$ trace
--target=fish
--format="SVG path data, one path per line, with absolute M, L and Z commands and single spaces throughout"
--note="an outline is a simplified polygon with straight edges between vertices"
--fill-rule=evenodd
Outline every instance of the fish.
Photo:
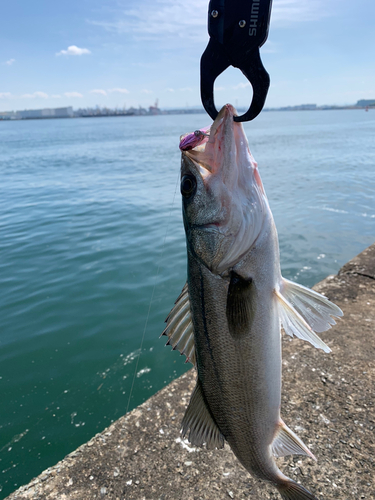
M 222 108 L 205 137 L 189 134 L 182 136 L 181 182 L 182 208 L 187 250 L 187 281 L 167 318 L 164 333 L 168 338 L 167 343 L 186 357 L 197 369 L 197 381 L 181 424 L 182 436 L 195 446 L 221 449 L 226 441 L 239 461 L 250 474 L 274 485 L 284 500 L 318 500 L 315 496 L 302 486 L 286 476 L 279 470 L 275 458 L 292 454 L 305 455 L 316 460 L 314 455 L 297 435 L 285 424 L 280 415 L 282 370 L 281 341 L 281 325 L 287 335 L 298 337 L 329 354 L 330 348 L 316 335 L 329 329 L 343 313 L 339 307 L 320 294 L 282 277 L 281 272 L 277 230 L 256 162 L 252 156 L 242 124 L 233 120 L 237 113 L 233 105 L 227 104 Z

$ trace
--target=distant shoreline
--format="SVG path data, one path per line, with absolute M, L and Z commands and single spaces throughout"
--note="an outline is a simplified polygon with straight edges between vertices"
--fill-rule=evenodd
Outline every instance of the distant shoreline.
M 64 114 L 51 114 L 57 110 L 51 109 L 37 110 L 9 112 L 0 113 L 0 121 L 42 120 L 64 118 L 91 118 L 114 117 L 158 116 L 163 115 L 192 114 L 202 114 L 206 113 L 203 108 L 191 109 L 186 108 L 179 109 L 163 110 L 158 108 L 154 108 L 150 111 L 142 108 L 127 110 L 111 110 L 107 109 L 97 110 L 81 110 L 73 111 L 72 108 L 59 108 L 64 110 Z M 269 112 L 274 111 L 278 112 L 289 111 L 316 111 L 339 110 L 363 110 L 367 111 L 375 109 L 375 105 L 366 105 L 360 106 L 356 105 L 344 106 L 327 106 L 305 105 L 291 106 L 275 108 L 264 108 L 262 112 Z M 31 114 L 41 112 L 38 116 L 25 116 L 22 114 Z M 245 112 L 246 108 L 239 108 L 238 112 Z M 50 113 L 41 114 L 44 112 L 52 112 Z M 69 114 L 65 111 L 69 109 Z

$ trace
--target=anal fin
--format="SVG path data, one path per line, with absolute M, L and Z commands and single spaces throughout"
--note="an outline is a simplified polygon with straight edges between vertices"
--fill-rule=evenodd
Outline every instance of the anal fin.
M 279 426 L 278 431 L 276 435 L 272 444 L 272 452 L 275 457 L 281 457 L 294 454 L 299 455 L 304 455 L 308 456 L 316 461 L 316 458 L 303 442 L 291 429 L 287 427 L 285 423 L 281 419 Z
M 209 410 L 205 401 L 199 379 L 198 379 L 190 400 L 189 404 L 182 421 L 181 430 L 183 438 L 187 436 L 189 441 L 192 445 L 201 447 L 205 442 L 207 449 L 222 448 L 224 447 L 224 438 L 220 431 Z

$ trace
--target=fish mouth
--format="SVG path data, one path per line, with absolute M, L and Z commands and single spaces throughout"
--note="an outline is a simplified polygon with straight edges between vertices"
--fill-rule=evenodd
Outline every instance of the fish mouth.
M 204 140 L 191 149 L 182 152 L 190 160 L 201 177 L 206 190 L 207 202 L 217 201 L 213 210 L 206 209 L 210 214 L 211 221 L 204 217 L 203 223 L 190 228 L 221 236 L 217 242 L 218 248 L 214 258 L 216 270 L 220 273 L 237 264 L 251 248 L 260 233 L 267 210 L 267 201 L 257 168 L 257 164 L 251 154 L 242 124 L 234 121 L 234 117 L 239 115 L 231 104 L 226 104 L 220 111 L 210 129 L 205 132 Z
M 229 121 L 230 118 L 233 123 L 233 127 L 235 123 L 233 119 L 235 116 L 239 116 L 235 108 L 230 104 L 225 104 L 221 109 L 211 127 L 210 131 L 210 135 L 216 133 L 216 132 L 221 124 L 225 121 Z
M 188 149 L 182 149 L 182 153 L 192 160 L 205 181 L 210 174 L 216 174 L 224 167 L 222 159 L 223 154 L 228 148 L 229 142 L 233 142 L 232 137 L 236 129 L 243 130 L 241 124 L 234 121 L 233 117 L 238 116 L 236 109 L 230 104 L 225 104 L 222 108 L 211 126 L 199 130 L 205 133 L 200 135 L 201 141 L 196 143 L 195 147 L 190 147 L 191 144 L 194 144 L 194 138 L 199 131 L 181 136 L 180 149 L 183 144 L 189 144 Z M 231 141 L 228 140 L 230 137 Z

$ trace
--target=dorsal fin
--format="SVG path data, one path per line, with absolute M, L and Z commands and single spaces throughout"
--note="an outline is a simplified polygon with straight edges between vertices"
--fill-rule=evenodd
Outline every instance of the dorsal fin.
M 222 448 L 224 447 L 224 438 L 219 429 L 206 404 L 199 379 L 198 378 L 196 386 L 192 394 L 189 404 L 182 421 L 181 428 L 182 437 L 188 436 L 188 440 L 192 445 L 201 447 L 205 442 L 207 449 Z
M 194 342 L 194 334 L 190 308 L 188 289 L 188 284 L 186 283 L 181 293 L 177 299 L 174 306 L 171 311 L 166 320 L 167 325 L 162 334 L 168 336 L 168 341 L 166 345 L 171 345 L 173 349 L 178 351 L 186 356 L 186 362 L 191 362 L 195 367 L 196 363 L 195 349 Z

